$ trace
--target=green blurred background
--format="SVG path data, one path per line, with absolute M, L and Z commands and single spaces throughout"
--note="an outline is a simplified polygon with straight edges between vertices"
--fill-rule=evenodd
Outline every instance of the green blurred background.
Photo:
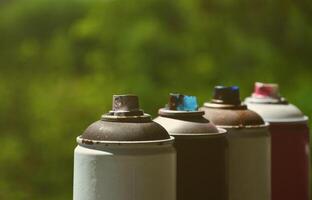
M 312 118 L 312 60 L 312 2 L 308 0 L 234 0 L 133 0 L 129 1 L 111 0 L 0 0 L 0 114 L 1 136 L 0 171 L 0 199 L 10 200 L 28 199 L 63 200 L 72 198 L 72 185 L 73 151 L 76 144 L 75 139 L 91 122 L 99 119 L 100 115 L 110 109 L 112 94 L 131 93 L 139 95 L 142 109 L 156 117 L 157 109 L 166 103 L 168 92 L 179 92 L 198 96 L 200 104 L 211 97 L 212 87 L 217 84 L 241 86 L 242 98 L 251 93 L 254 81 L 275 82 L 280 84 L 282 94 L 299 107 Z

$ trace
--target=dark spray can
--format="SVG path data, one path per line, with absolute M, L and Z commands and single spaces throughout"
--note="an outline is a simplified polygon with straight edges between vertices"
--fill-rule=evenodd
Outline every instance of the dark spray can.
M 170 135 L 175 137 L 175 146 L 177 150 L 177 200 L 206 200 L 210 199 L 215 200 L 227 200 L 227 177 L 226 166 L 227 144 L 225 136 L 226 131 L 223 129 L 219 129 L 203 117 L 204 113 L 203 111 L 198 111 L 197 107 L 196 97 L 177 94 L 170 94 L 169 101 L 166 107 L 159 110 L 159 116 L 154 121 L 160 124 L 168 131 Z

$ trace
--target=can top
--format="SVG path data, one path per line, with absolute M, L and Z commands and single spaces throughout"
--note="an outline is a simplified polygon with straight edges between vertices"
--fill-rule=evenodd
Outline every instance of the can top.
M 261 103 L 280 104 L 286 104 L 288 103 L 286 99 L 281 96 L 279 90 L 279 85 L 275 83 L 266 83 L 256 82 L 254 86 L 254 91 L 251 96 L 248 99 L 249 102 L 257 103 Z
M 239 89 L 237 86 L 232 86 L 228 87 L 224 86 L 216 86 L 214 92 L 212 100 L 203 104 L 205 105 L 199 110 L 205 111 L 205 117 L 218 126 L 231 127 L 235 128 L 238 127 L 251 127 L 255 126 L 256 127 L 260 126 L 265 125 L 265 123 L 262 118 L 258 114 L 253 111 L 249 110 L 245 104 L 242 104 L 240 100 Z
M 184 116 L 191 117 L 189 116 L 197 117 L 195 116 L 201 117 L 204 113 L 198 110 L 197 98 L 195 96 L 191 96 L 175 93 L 170 93 L 169 96 L 169 100 L 167 104 L 166 103 L 165 108 L 163 108 L 159 109 L 159 115 L 164 116 L 172 117 L 177 116 L 181 117 L 182 116 L 186 117 Z
M 280 98 L 279 89 L 279 85 L 274 83 L 266 83 L 256 82 L 254 87 L 254 91 L 252 95 L 253 97 L 260 98 L 265 98 L 269 97 L 272 98 L 276 98 L 276 99 Z
M 204 114 L 202 111 L 198 111 L 198 108 L 197 99 L 195 96 L 191 96 L 175 93 L 170 93 L 169 96 L 169 100 L 167 104 L 166 103 L 165 108 L 163 108 L 159 109 L 159 115 L 169 117 L 200 117 Z
M 194 96 L 190 96 L 179 94 L 174 93 L 170 93 L 169 96 L 169 101 L 167 105 L 165 106 L 170 110 L 187 111 L 196 111 L 198 107 L 197 102 L 197 98 Z
M 158 124 L 152 121 L 150 115 L 144 113 L 139 107 L 139 101 L 137 96 L 133 95 L 114 95 L 113 98 L 112 110 L 102 116 L 101 120 L 95 122 L 88 127 L 84 132 L 81 137 L 83 139 L 101 141 L 145 141 L 158 140 L 169 139 L 170 137 L 166 130 Z
M 240 105 L 241 103 L 239 91 L 239 87 L 235 86 L 225 87 L 227 86 L 216 86 L 214 89 L 214 93 L 211 102 L 219 104 L 225 104 Z
M 129 94 L 130 95 L 113 95 L 113 98 L 112 111 L 108 112 L 112 115 L 117 116 L 141 116 L 145 113 L 139 108 L 139 103 L 138 96 Z
M 278 84 L 272 83 L 264 83 L 256 82 L 255 84 L 254 91 L 251 96 L 246 98 L 245 102 L 251 110 L 255 111 L 261 115 L 265 121 L 272 122 L 304 122 L 309 119 L 295 106 L 289 103 L 285 98 L 281 96 L 279 92 L 279 88 Z
M 194 96 L 190 96 L 179 94 L 175 94 L 171 93 L 169 96 L 169 101 L 164 108 L 159 109 L 159 117 L 153 120 L 160 124 L 171 134 L 199 134 L 204 133 L 206 134 L 219 133 L 219 130 L 208 120 L 203 117 L 204 112 L 198 110 L 197 98 Z

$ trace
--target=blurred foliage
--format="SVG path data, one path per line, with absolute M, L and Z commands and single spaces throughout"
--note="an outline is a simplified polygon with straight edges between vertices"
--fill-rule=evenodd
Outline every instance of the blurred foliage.
M 72 199 L 72 174 L 73 150 L 76 144 L 75 139 L 90 123 L 98 119 L 100 115 L 110 109 L 112 94 L 121 93 L 134 93 L 140 95 L 141 105 L 145 111 L 156 116 L 157 109 L 165 104 L 169 91 L 197 95 L 201 103 L 210 98 L 212 87 L 217 84 L 234 85 L 240 86 L 244 97 L 250 94 L 254 81 L 275 82 L 280 83 L 282 94 L 299 107 L 308 115 L 312 116 L 312 96 L 311 92 L 312 74 L 311 62 L 312 42 L 312 3 L 308 0 L 249 1 L 245 0 L 174 0 L 134 0 L 130 1 L 114 0 L 1 0 L 0 5 L 0 117 L 2 150 L 0 154 L 0 199 Z

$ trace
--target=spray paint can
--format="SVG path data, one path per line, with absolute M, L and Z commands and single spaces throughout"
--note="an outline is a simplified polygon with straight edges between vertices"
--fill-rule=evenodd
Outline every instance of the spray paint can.
M 229 147 L 229 200 L 270 200 L 270 137 L 268 127 L 259 115 L 252 111 L 248 110 L 246 105 L 241 104 L 239 92 L 239 88 L 235 86 L 232 87 L 216 86 L 214 90 L 213 99 L 209 102 L 204 103 L 204 106 L 200 110 L 205 111 L 205 117 L 218 127 L 226 129 L 228 131 L 227 136 Z
M 286 99 L 280 96 L 279 89 L 277 84 L 270 84 L 256 83 L 255 86 L 254 92 L 251 97 L 246 98 L 246 102 L 249 108 L 260 114 L 264 120 L 270 123 L 270 129 L 272 140 L 272 200 L 309 200 L 309 148 L 309 138 L 308 117 L 304 116 L 302 112 L 297 107 L 292 104 L 288 103 Z
M 170 135 L 175 137 L 175 146 L 177 150 L 177 200 L 206 200 L 210 199 L 219 200 L 227 200 L 227 181 L 226 164 L 227 144 L 225 136 L 226 131 L 223 129 L 219 129 L 203 117 L 204 113 L 203 111 L 198 111 L 197 107 L 196 97 L 177 94 L 170 94 L 169 102 L 166 107 L 159 110 L 159 116 L 154 121 L 160 124 L 168 131 Z
M 81 136 L 77 138 L 78 145 L 75 150 L 74 161 L 74 200 L 161 200 L 176 200 L 176 154 L 173 144 L 174 139 L 170 137 L 166 130 L 158 124 L 152 121 L 150 116 L 139 109 L 138 97 L 131 95 L 113 95 L 113 109 L 108 113 L 103 115 L 100 120 L 90 125 Z

